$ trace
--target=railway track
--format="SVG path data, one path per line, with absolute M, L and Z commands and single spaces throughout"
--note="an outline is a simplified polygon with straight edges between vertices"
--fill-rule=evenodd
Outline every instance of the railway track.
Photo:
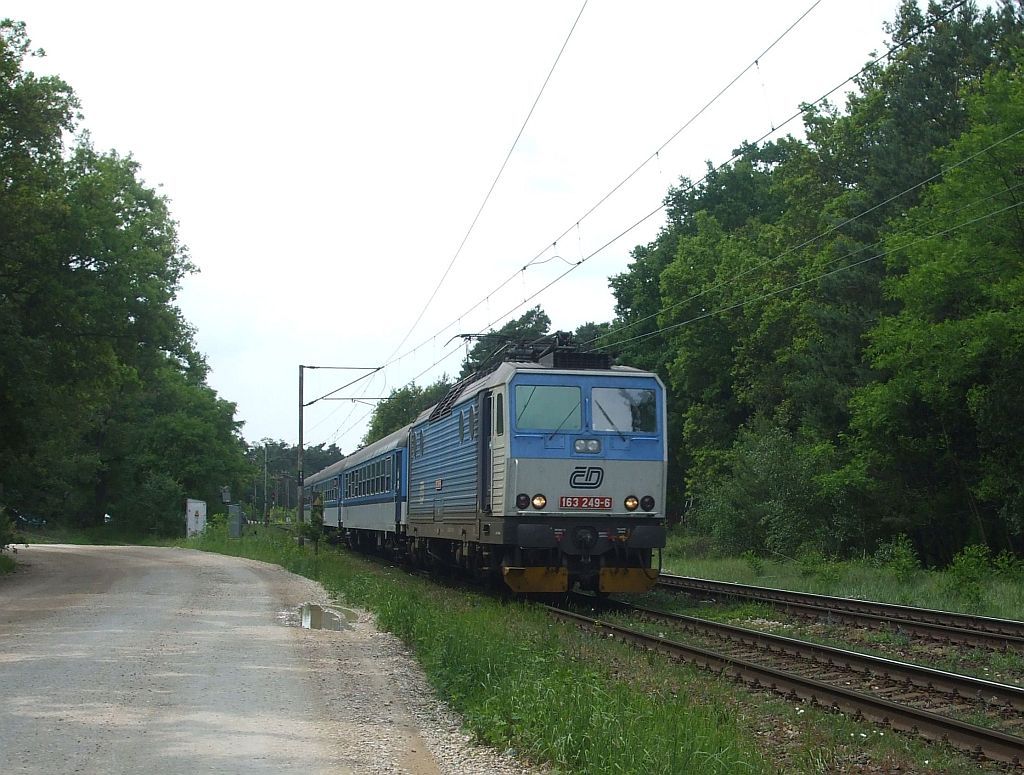
M 668 622 L 693 634 L 730 641 L 726 648 L 713 649 L 681 642 L 563 608 L 548 606 L 547 610 L 557 618 L 608 633 L 621 640 L 689 662 L 760 689 L 766 689 L 938 741 L 944 741 L 970 753 L 1020 767 L 1024 762 L 1024 720 L 1019 712 L 1024 708 L 1024 689 L 718 623 L 641 608 L 622 603 L 607 603 L 582 595 L 582 602 Z M 949 714 L 981 711 L 992 724 L 1012 727 L 1012 732 L 966 722 Z
M 853 623 L 878 629 L 885 629 L 947 643 L 1001 650 L 1024 651 L 1024 622 L 854 599 L 821 595 L 681 576 L 661 574 L 656 588 L 681 592 L 764 602 L 795 615 Z

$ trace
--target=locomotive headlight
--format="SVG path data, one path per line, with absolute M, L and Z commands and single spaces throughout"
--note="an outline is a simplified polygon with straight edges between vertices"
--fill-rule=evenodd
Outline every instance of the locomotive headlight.
M 574 448 L 575 452 L 580 453 L 584 453 L 586 450 L 586 441 L 582 439 L 577 439 L 574 443 Z
M 639 502 L 636 496 L 632 495 L 626 497 L 624 502 L 625 508 L 629 511 L 634 511 L 639 507 Z
M 598 453 L 601 449 L 601 445 L 600 441 L 595 439 L 591 439 L 586 441 L 586 451 L 589 453 Z
M 601 444 L 600 440 L 594 439 L 577 439 L 574 443 L 574 451 L 577 453 L 586 453 L 593 454 L 601 452 Z
M 516 500 L 516 504 L 517 508 L 521 510 L 529 507 L 530 503 L 530 499 L 529 495 L 525 493 L 517 494 Z
M 532 499 L 532 504 L 535 509 L 543 509 L 547 503 L 547 499 L 545 495 L 541 494 L 535 494 Z
M 654 510 L 655 504 L 655 500 L 651 495 L 646 495 L 641 498 L 640 503 L 642 510 L 646 512 L 650 512 Z

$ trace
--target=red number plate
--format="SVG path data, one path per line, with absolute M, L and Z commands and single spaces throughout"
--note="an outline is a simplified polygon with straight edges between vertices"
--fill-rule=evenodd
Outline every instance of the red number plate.
M 561 496 L 559 500 L 559 507 L 563 509 L 598 510 L 611 510 L 613 505 L 613 498 L 605 496 Z

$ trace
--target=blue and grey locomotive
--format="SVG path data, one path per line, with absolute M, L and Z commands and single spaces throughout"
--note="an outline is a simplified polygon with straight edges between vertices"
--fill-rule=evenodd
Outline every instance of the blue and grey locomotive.
M 607 356 L 554 347 L 536 360 L 527 362 L 506 361 L 488 374 L 473 376 L 455 385 L 442 401 L 419 416 L 413 423 L 307 479 L 306 498 L 323 503 L 324 525 L 337 529 L 356 547 L 401 553 L 421 565 L 460 567 L 480 577 L 502 578 L 516 592 L 564 592 L 575 586 L 601 592 L 635 592 L 649 590 L 659 574 L 652 561 L 665 542 L 666 415 L 664 387 L 655 374 L 609 364 Z

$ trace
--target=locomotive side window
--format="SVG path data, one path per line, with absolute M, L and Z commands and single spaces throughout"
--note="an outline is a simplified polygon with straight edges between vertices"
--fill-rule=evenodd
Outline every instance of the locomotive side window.
M 498 393 L 495 397 L 495 412 L 494 416 L 495 420 L 495 434 L 498 436 L 503 436 L 504 432 L 503 407 L 503 393 Z
M 592 392 L 593 406 L 593 429 L 599 431 L 634 432 L 657 432 L 657 405 L 654 391 L 649 389 L 627 388 L 594 388 Z
M 582 429 L 581 388 L 574 386 L 539 385 L 517 385 L 515 389 L 516 414 L 515 421 L 516 428 L 520 430 L 565 431 L 577 431 Z

